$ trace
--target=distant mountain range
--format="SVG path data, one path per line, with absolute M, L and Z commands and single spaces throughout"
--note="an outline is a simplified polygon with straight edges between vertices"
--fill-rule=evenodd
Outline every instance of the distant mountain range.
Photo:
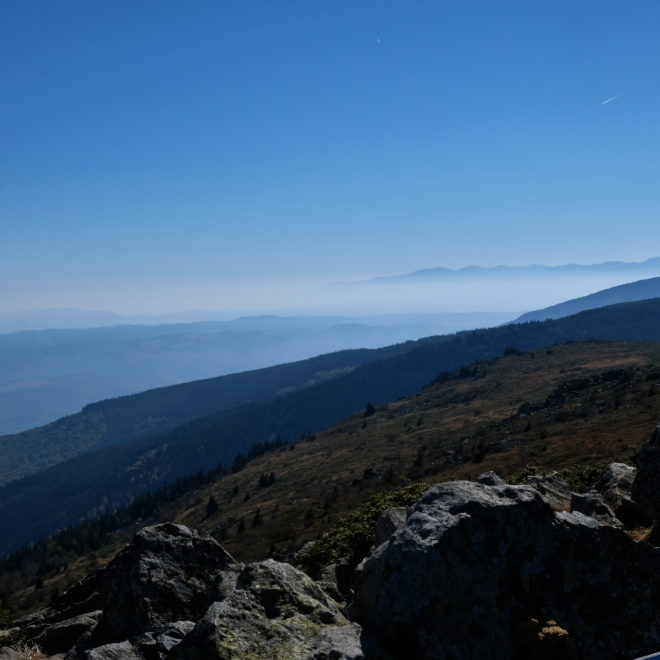
M 462 314 L 396 314 L 356 318 L 335 316 L 327 317 L 298 316 L 292 317 L 264 316 L 239 318 L 231 321 L 159 325 L 115 325 L 99 328 L 28 331 L 0 335 L 0 434 L 13 433 L 44 424 L 77 411 L 91 401 L 135 393 L 157 387 L 255 369 L 349 348 L 375 348 L 425 336 L 447 333 L 474 327 L 488 327 L 511 320 L 516 314 L 496 313 L 466 313 Z M 60 322 L 73 322 L 82 318 L 102 320 L 109 317 L 63 310 Z
M 550 266 L 533 264 L 525 266 L 511 266 L 501 265 L 492 267 L 470 266 L 458 269 L 442 268 L 430 268 L 393 276 L 382 276 L 367 280 L 338 283 L 328 286 L 323 292 L 323 297 L 331 302 L 350 301 L 356 305 L 405 309 L 490 310 L 530 310 L 542 308 L 573 298 L 634 281 L 660 276 L 660 256 L 641 262 L 608 262 L 587 265 L 577 264 Z
M 556 343 L 586 339 L 660 341 L 660 299 L 603 307 L 561 319 L 529 324 L 515 324 L 424 339 L 371 351 L 348 351 L 232 377 L 217 383 L 203 381 L 89 405 L 82 413 L 58 421 L 51 426 L 0 440 L 0 457 L 26 453 L 35 462 L 40 454 L 63 455 L 73 447 L 80 455 L 0 487 L 1 554 L 95 512 L 130 502 L 133 497 L 197 471 L 211 469 L 220 462 L 230 465 L 239 453 L 280 436 L 288 442 L 324 429 L 364 407 L 369 402 L 391 401 L 416 392 L 438 375 L 479 359 L 490 359 L 510 349 L 533 350 Z
M 382 276 L 355 283 L 382 283 L 387 282 L 432 279 L 465 279 L 491 277 L 504 278 L 527 278 L 606 274 L 618 273 L 624 276 L 637 275 L 660 274 L 660 257 L 656 257 L 640 262 L 627 262 L 613 261 L 594 264 L 570 264 L 555 266 L 532 264 L 524 266 L 514 266 L 500 265 L 492 267 L 470 266 L 454 269 L 439 267 L 419 270 L 404 274 L 393 276 Z
M 618 303 L 635 301 L 660 297 L 660 276 L 621 285 L 604 290 L 542 309 L 526 313 L 522 315 L 513 322 L 522 323 L 530 321 L 543 321 L 547 319 L 556 319 L 583 311 Z

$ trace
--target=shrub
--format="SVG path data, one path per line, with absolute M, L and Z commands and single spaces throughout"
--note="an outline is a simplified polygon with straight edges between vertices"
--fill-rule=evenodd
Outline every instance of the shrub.
M 351 567 L 356 566 L 367 553 L 373 542 L 377 520 L 381 512 L 389 508 L 409 506 L 415 502 L 425 490 L 429 488 L 429 484 L 420 482 L 387 492 L 378 493 L 352 511 L 340 517 L 334 525 L 318 539 L 316 543 L 302 556 L 301 562 L 306 571 L 315 576 L 321 568 L 342 558 L 347 558 Z

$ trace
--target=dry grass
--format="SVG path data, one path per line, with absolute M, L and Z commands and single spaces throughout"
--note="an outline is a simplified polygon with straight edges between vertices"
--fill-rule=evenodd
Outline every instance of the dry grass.
M 660 386 L 646 379 L 653 365 L 660 368 L 660 343 L 572 343 L 480 364 L 477 377 L 450 380 L 428 388 L 415 397 L 378 407 L 375 414 L 365 419 L 361 411 L 332 428 L 290 447 L 284 447 L 254 460 L 241 471 L 191 493 L 159 510 L 157 520 L 171 520 L 211 532 L 236 558 L 247 562 L 270 556 L 284 558 L 329 527 L 338 516 L 368 499 L 373 494 L 415 481 L 436 482 L 459 478 L 472 479 L 490 468 L 505 478 L 531 464 L 544 471 L 572 466 L 630 460 L 660 418 Z M 45 577 L 44 594 L 72 583 L 99 565 L 104 565 L 133 535 L 136 527 L 118 534 L 93 557 L 71 561 L 67 573 Z M 552 408 L 543 407 L 547 397 L 569 379 L 592 377 L 612 368 L 629 370 L 630 380 L 620 384 L 594 382 Z M 23 611 L 36 607 L 34 589 L 18 588 L 10 605 Z M 274 472 L 276 482 L 265 488 L 258 488 L 260 474 Z M 211 517 L 206 518 L 206 503 L 212 494 L 220 507 Z M 529 403 L 533 412 L 517 414 L 523 403 Z
M 23 643 L 14 647 L 14 650 L 20 654 L 19 660 L 48 660 L 49 656 L 42 652 L 40 648 L 35 643 Z

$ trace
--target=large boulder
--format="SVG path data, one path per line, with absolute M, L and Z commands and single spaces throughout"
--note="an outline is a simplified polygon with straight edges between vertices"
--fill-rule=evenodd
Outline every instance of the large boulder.
M 638 452 L 637 462 L 638 466 L 631 490 L 632 498 L 647 508 L 648 514 L 657 520 L 660 516 L 660 425 L 658 425 L 650 437 Z
M 633 500 L 631 496 L 632 486 L 636 476 L 637 469 L 626 464 L 614 462 L 606 466 L 601 475 L 597 488 L 606 503 L 612 510 L 616 517 L 625 524 L 631 526 L 644 522 L 646 517 L 643 508 Z
M 267 660 L 341 659 L 354 660 L 364 658 L 360 640 L 361 627 L 345 618 L 334 601 L 307 575 L 289 565 L 270 560 L 248 565 L 238 578 L 235 590 L 223 600 L 213 604 L 202 619 L 182 643 L 175 647 L 169 657 L 178 660 L 232 660 L 236 658 L 251 658 Z
M 132 543 L 117 556 L 108 567 L 105 576 L 105 603 L 101 634 L 111 641 L 125 640 L 137 634 L 155 630 L 169 622 L 181 620 L 197 620 L 204 614 L 211 602 L 220 598 L 225 592 L 233 590 L 235 581 L 243 566 L 237 562 L 210 536 L 173 523 L 165 523 L 144 528 L 137 533 Z
M 598 657 L 629 658 L 659 649 L 660 640 L 660 551 L 647 544 L 635 544 L 622 532 L 579 513 L 556 512 L 533 487 L 497 485 L 460 481 L 433 486 L 408 511 L 405 525 L 375 549 L 356 571 L 354 600 L 349 613 L 398 658 L 514 658 L 533 657 L 594 658 Z

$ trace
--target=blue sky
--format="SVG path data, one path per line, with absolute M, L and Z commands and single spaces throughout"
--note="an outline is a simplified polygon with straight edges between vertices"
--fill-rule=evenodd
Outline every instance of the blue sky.
M 266 309 L 276 284 L 280 302 L 302 287 L 439 266 L 593 263 L 608 260 L 639 261 L 659 254 L 660 239 L 660 3 L 655 1 L 561 0 L 508 1 L 360 2 L 309 0 L 295 2 L 49 1 L 6 0 L 0 4 L 0 150 L 0 311 L 41 307 L 86 307 L 131 312 L 205 308 Z

